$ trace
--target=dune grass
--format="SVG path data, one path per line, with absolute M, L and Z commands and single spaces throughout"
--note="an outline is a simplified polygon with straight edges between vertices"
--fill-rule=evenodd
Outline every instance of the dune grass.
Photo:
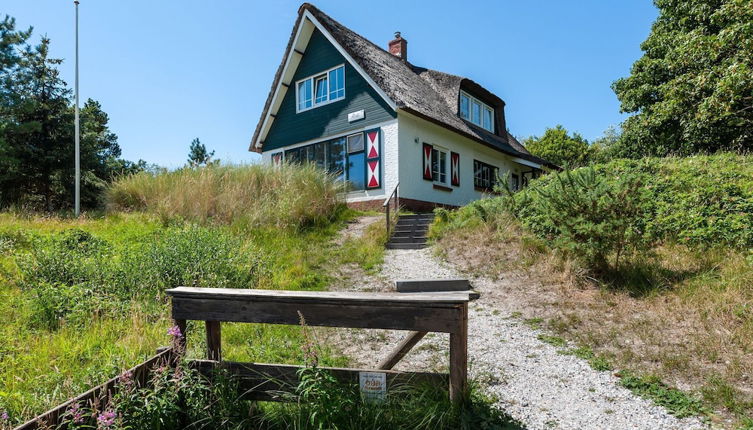
M 276 167 L 268 165 L 220 165 L 201 168 L 184 168 L 174 171 L 155 174 L 144 172 L 116 180 L 107 192 L 107 206 L 110 211 L 140 211 L 155 214 L 165 221 L 178 218 L 204 224 L 233 224 L 251 228 L 260 226 L 291 227 L 302 227 L 325 224 L 331 220 L 342 203 L 340 196 L 343 189 L 343 183 L 313 166 L 284 165 Z

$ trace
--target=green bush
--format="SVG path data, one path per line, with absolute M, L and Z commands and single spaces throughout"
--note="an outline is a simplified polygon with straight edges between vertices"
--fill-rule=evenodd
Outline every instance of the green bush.
M 622 256 L 646 249 L 649 243 L 645 236 L 644 210 L 647 197 L 643 184 L 645 179 L 641 175 L 625 174 L 608 181 L 591 167 L 551 175 L 546 182 L 533 184 L 531 188 L 510 198 L 512 211 L 528 229 L 540 236 L 549 239 L 559 249 L 583 261 L 590 267 L 600 271 L 618 267 Z
M 514 194 L 474 202 L 454 212 L 440 211 L 432 237 L 440 237 L 447 231 L 479 223 L 495 226 L 503 225 L 506 215 L 514 215 L 525 228 L 554 247 L 583 261 L 590 269 L 601 270 L 615 268 L 623 257 L 645 250 L 653 244 L 676 243 L 698 248 L 729 247 L 741 250 L 753 248 L 753 168 L 753 156 L 720 154 L 682 158 L 648 158 L 640 160 L 618 160 L 605 164 L 547 175 L 531 182 L 528 188 Z
M 79 229 L 72 229 L 37 239 L 30 252 L 16 261 L 23 276 L 22 287 L 32 292 L 33 323 L 51 329 L 57 328 L 63 319 L 72 324 L 82 324 L 92 317 L 124 309 L 133 298 L 161 298 L 165 289 L 183 286 L 242 288 L 253 288 L 268 272 L 262 256 L 254 250 L 247 250 L 241 239 L 220 230 L 195 226 L 166 228 L 149 242 L 118 246 Z

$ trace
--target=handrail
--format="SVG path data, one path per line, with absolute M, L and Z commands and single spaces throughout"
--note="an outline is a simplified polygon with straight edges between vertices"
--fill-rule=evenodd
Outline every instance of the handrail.
M 390 206 L 389 204 L 394 195 L 395 202 L 394 206 L 395 210 L 395 214 L 398 214 L 399 208 L 399 181 L 398 181 L 389 197 L 384 201 L 383 206 L 385 208 L 386 222 L 386 230 L 388 238 L 390 234 Z

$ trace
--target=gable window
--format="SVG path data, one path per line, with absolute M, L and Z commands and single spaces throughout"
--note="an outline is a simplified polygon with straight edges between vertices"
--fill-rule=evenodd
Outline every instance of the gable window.
M 497 182 L 498 168 L 483 162 L 474 159 L 474 187 L 479 190 L 488 191 L 492 191 Z
M 488 105 L 471 96 L 463 91 L 460 92 L 459 109 L 459 113 L 460 117 L 493 133 L 494 131 L 494 110 Z
M 444 185 L 447 185 L 448 181 L 448 152 L 441 148 L 434 146 L 432 149 L 431 158 L 432 176 L 432 180 L 436 183 Z
M 345 98 L 345 87 L 344 64 L 315 75 L 308 77 L 297 82 L 296 87 L 297 112 L 301 112 L 310 109 Z
M 297 87 L 298 101 L 298 110 L 300 111 L 308 109 L 312 107 L 312 84 L 311 80 L 304 80 L 306 81 L 299 82 Z

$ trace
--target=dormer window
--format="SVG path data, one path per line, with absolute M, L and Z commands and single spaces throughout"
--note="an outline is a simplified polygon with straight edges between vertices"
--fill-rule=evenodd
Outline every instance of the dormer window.
M 461 90 L 460 94 L 459 109 L 460 117 L 493 133 L 494 133 L 494 109 L 465 92 Z
M 301 112 L 345 98 L 345 87 L 344 64 L 336 67 L 319 74 L 311 76 L 296 82 L 296 90 L 297 112 Z

